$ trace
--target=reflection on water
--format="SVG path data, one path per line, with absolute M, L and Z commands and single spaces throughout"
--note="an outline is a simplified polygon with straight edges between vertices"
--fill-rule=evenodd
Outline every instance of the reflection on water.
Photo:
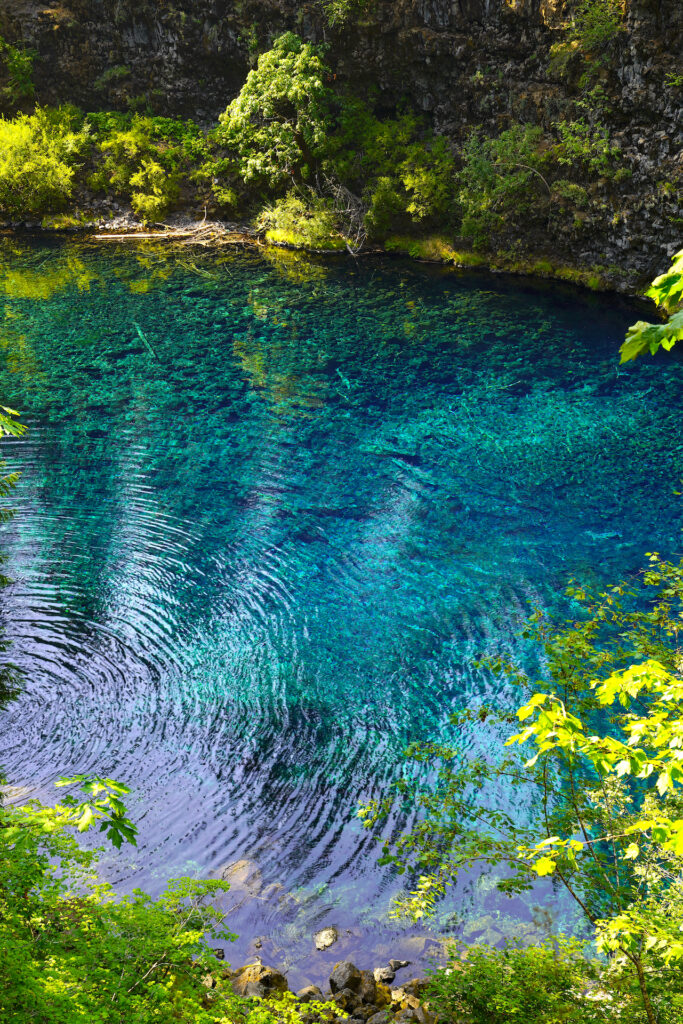
M 306 960 L 313 930 L 328 922 L 352 931 L 329 951 L 331 963 L 358 942 L 371 956 L 425 953 L 425 937 L 398 939 L 383 918 L 399 880 L 376 865 L 377 846 L 353 815 L 359 800 L 384 792 L 401 770 L 400 752 L 407 740 L 447 732 L 452 709 L 511 699 L 502 680 L 472 666 L 474 655 L 500 649 L 526 657 L 515 634 L 531 603 L 559 609 L 557 593 L 569 575 L 602 580 L 634 572 L 648 549 L 675 556 L 680 546 L 681 505 L 673 493 L 682 474 L 681 367 L 674 356 L 619 369 L 615 352 L 634 311 L 624 304 L 572 292 L 377 261 L 314 263 L 297 254 L 169 256 L 154 248 L 16 247 L 0 249 L 2 401 L 22 411 L 32 432 L 5 449 L 23 471 L 16 519 L 2 528 L 16 585 L 2 596 L 15 659 L 27 672 L 27 691 L 4 715 L 0 759 L 13 783 L 46 793 L 58 774 L 98 771 L 131 783 L 142 838 L 139 849 L 105 866 L 118 883 L 158 889 L 166 878 L 247 858 L 259 868 L 259 899 L 236 900 L 231 923 L 244 936 L 236 960 L 256 934 L 264 934 L 263 959 L 294 957 L 307 979 L 321 976 Z M 439 923 L 491 938 L 519 930 L 530 909 L 500 899 L 487 878 L 464 883 Z M 485 751 L 498 741 L 481 723 L 454 737 L 463 749 Z

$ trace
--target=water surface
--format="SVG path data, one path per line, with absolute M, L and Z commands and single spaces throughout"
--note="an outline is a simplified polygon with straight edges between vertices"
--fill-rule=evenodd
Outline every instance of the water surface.
M 142 839 L 137 851 L 104 861 L 109 876 L 125 889 L 138 884 L 155 891 L 172 875 L 213 871 L 242 857 L 256 862 L 265 891 L 232 914 L 242 942 L 230 955 L 237 962 L 260 933 L 265 959 L 297 964 L 302 978 L 317 980 L 343 947 L 310 956 L 312 930 L 326 922 L 350 929 L 368 967 L 407 948 L 384 914 L 400 881 L 376 865 L 377 847 L 354 816 L 359 800 L 384 793 L 401 770 L 401 751 L 408 740 L 447 732 L 450 711 L 511 698 L 503 680 L 471 667 L 474 656 L 497 649 L 522 654 L 516 632 L 532 605 L 560 610 L 559 592 L 570 576 L 600 582 L 636 572 L 650 549 L 674 557 L 680 550 L 683 431 L 680 415 L 683 367 L 675 355 L 619 368 L 616 353 L 625 328 L 639 313 L 623 301 L 512 279 L 457 274 L 398 262 L 342 259 L 323 265 L 289 253 L 168 254 L 159 249 L 5 244 L 0 251 L 1 395 L 31 426 L 27 439 L 4 444 L 7 455 L 22 471 L 15 519 L 2 530 L 15 585 L 1 597 L 14 660 L 26 670 L 26 693 L 3 716 L 0 758 L 12 782 L 47 796 L 57 775 L 94 771 L 130 782 Z M 493 938 L 518 931 L 530 908 L 502 901 L 485 881 L 463 887 L 438 923 Z M 497 740 L 481 726 L 455 738 L 464 749 L 489 749 Z

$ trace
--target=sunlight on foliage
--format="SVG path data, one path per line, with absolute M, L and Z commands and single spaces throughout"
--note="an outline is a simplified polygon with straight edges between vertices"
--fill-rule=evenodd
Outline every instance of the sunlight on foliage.
M 369 803 L 360 811 L 369 827 L 381 822 L 397 800 L 420 809 L 420 818 L 411 831 L 383 847 L 383 862 L 420 878 L 398 903 L 397 910 L 415 919 L 433 913 L 435 902 L 463 871 L 477 864 L 505 868 L 498 889 L 512 895 L 530 887 L 536 877 L 552 876 L 576 902 L 600 948 L 618 961 L 636 980 L 648 1021 L 655 1021 L 651 1005 L 661 981 L 683 957 L 683 653 L 677 644 L 683 605 L 683 564 L 668 563 L 653 554 L 638 584 L 617 584 L 597 596 L 575 584 L 566 593 L 575 606 L 575 617 L 558 630 L 535 611 L 524 635 L 538 644 L 545 664 L 543 680 L 534 680 L 516 665 L 492 658 L 483 662 L 493 673 L 503 673 L 529 696 L 516 714 L 522 728 L 506 742 L 512 756 L 500 756 L 498 762 L 470 759 L 446 744 L 414 744 L 407 753 L 410 762 L 429 765 L 436 773 L 434 786 L 425 788 L 406 775 L 396 797 Z M 499 804 L 494 783 L 502 778 L 533 798 L 528 819 Z M 482 721 L 503 726 L 509 719 L 485 709 L 464 711 L 452 717 L 456 726 L 479 714 Z M 520 760 L 514 749 L 534 743 L 534 755 Z
M 645 353 L 654 354 L 661 348 L 667 351 L 671 350 L 675 343 L 683 339 L 683 249 L 673 257 L 671 268 L 666 272 L 655 279 L 645 293 L 647 297 L 652 298 L 668 316 L 667 322 L 655 324 L 639 320 L 628 329 L 625 342 L 620 349 L 621 363 L 627 362 Z
M 11 121 L 0 118 L 0 212 L 12 216 L 41 213 L 61 208 L 71 195 L 77 159 L 86 142 L 86 133 L 73 127 L 70 112 L 38 108 L 33 115 L 20 115 Z
M 310 178 L 316 160 L 325 145 L 329 128 L 331 93 L 325 83 L 330 71 L 323 61 L 320 49 L 289 32 L 276 39 L 273 48 L 259 57 L 257 67 L 250 72 L 240 94 L 220 117 L 220 124 L 215 133 L 219 143 L 234 155 L 236 171 L 245 183 L 262 183 L 272 188 Z

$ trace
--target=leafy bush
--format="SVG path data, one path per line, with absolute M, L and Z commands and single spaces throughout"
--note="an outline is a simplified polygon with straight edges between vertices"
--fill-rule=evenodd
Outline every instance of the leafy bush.
M 97 78 L 93 84 L 94 88 L 99 91 L 108 89 L 109 87 L 130 77 L 131 73 L 130 68 L 124 65 L 116 65 L 108 68 Z
M 413 222 L 426 222 L 437 219 L 441 225 L 452 218 L 454 193 L 454 161 L 445 138 L 432 135 L 413 113 L 405 113 L 393 119 L 379 120 L 366 103 L 354 97 L 344 97 L 335 130 L 327 143 L 325 169 L 334 177 L 361 193 L 367 208 L 366 224 L 370 237 L 383 238 L 392 229 L 401 230 Z
M 575 37 L 584 53 L 591 55 L 599 54 L 606 49 L 619 32 L 621 25 L 621 6 L 619 0 L 582 0 L 576 11 L 574 22 Z
M 325 249 L 341 249 L 346 246 L 338 230 L 335 213 L 328 202 L 311 193 L 305 199 L 292 191 L 284 198 L 277 201 L 262 211 L 257 222 L 259 228 L 266 231 L 266 240 L 293 245 Z
M 32 98 L 34 94 L 33 73 L 33 63 L 36 55 L 36 51 L 13 46 L 0 37 L 0 73 L 7 82 L 0 90 L 0 95 L 12 104 L 18 104 L 21 100 Z
M 155 221 L 162 217 L 178 194 L 178 185 L 176 176 L 168 174 L 160 164 L 153 160 L 143 158 L 139 170 L 130 177 L 131 195 L 131 204 L 134 211 L 144 222 Z
M 656 302 L 668 316 L 667 322 L 655 324 L 643 321 L 638 321 L 628 329 L 625 341 L 620 350 L 621 363 L 629 361 L 644 353 L 654 354 L 662 347 L 668 352 L 677 341 L 683 340 L 683 249 L 673 257 L 672 265 L 669 270 L 655 279 L 645 294 Z
M 614 1020 L 612 1004 L 586 998 L 581 994 L 597 975 L 597 966 L 585 960 L 580 942 L 559 939 L 556 943 L 525 947 L 517 944 L 508 944 L 503 950 L 479 943 L 462 950 L 450 946 L 447 966 L 432 972 L 427 996 L 431 1010 L 446 1024 L 462 1021 L 470 1024 L 555 1024 L 559 1022 L 589 1024 Z
M 215 134 L 217 142 L 226 148 L 234 160 L 234 171 L 245 183 L 266 186 L 277 191 L 293 181 L 309 180 L 326 145 L 330 126 L 331 92 L 324 83 L 330 72 L 323 61 L 320 49 L 289 32 L 276 39 L 271 50 L 259 56 L 256 69 L 251 70 L 239 95 L 220 117 L 220 124 Z
M 560 79 L 568 77 L 573 67 L 581 63 L 582 54 L 578 40 L 574 39 L 564 39 L 553 44 L 550 49 L 550 56 L 548 70 L 551 75 Z
M 87 142 L 87 133 L 75 128 L 73 109 L 51 110 L 38 108 L 33 115 L 20 115 L 12 120 L 0 119 L 0 211 L 11 216 L 24 216 L 58 209 L 62 207 L 71 194 L 77 158 Z
M 178 198 L 181 177 L 190 175 L 208 152 L 206 137 L 202 130 L 191 121 L 182 121 L 168 118 L 110 113 L 88 115 L 88 121 L 97 139 L 101 162 L 89 180 L 91 187 L 102 190 L 110 188 L 129 198 L 136 214 L 146 221 L 159 220 Z
M 476 249 L 490 244 L 491 236 L 528 218 L 539 205 L 539 187 L 543 202 L 550 188 L 540 170 L 544 162 L 544 155 L 541 148 L 542 132 L 539 127 L 518 124 L 501 133 L 497 138 L 486 139 L 476 129 L 470 136 L 463 150 L 463 166 L 457 177 L 459 203 L 462 213 L 461 234 L 466 238 L 470 238 Z
M 323 9 L 330 25 L 342 25 L 347 23 L 354 16 L 359 17 L 363 15 L 367 10 L 370 0 L 323 0 Z
M 610 146 L 608 129 L 601 122 L 591 122 L 584 117 L 575 120 L 555 122 L 553 126 L 559 137 L 559 141 L 552 150 L 552 155 L 559 164 L 575 168 L 579 166 L 589 173 L 605 174 L 611 172 L 615 160 L 621 152 L 618 147 Z

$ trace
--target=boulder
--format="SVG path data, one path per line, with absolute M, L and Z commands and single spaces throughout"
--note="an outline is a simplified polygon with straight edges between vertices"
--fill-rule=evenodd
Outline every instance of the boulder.
M 372 1016 L 368 1019 L 367 1024 L 387 1024 L 390 1016 L 389 1012 L 386 1010 L 382 1010 L 377 1012 Z
M 341 990 L 340 994 L 345 1000 L 345 1005 L 347 1010 L 354 1011 L 361 1003 L 361 999 L 359 993 L 352 990 L 351 988 L 346 987 Z
M 401 986 L 406 993 L 411 995 L 421 997 L 426 990 L 429 984 L 428 979 L 422 978 L 415 978 L 405 983 Z
M 344 989 L 349 989 L 354 992 L 359 991 L 361 984 L 361 972 L 350 961 L 342 961 L 335 965 L 329 980 L 330 984 L 330 988 L 333 994 L 340 992 Z
M 316 985 L 309 985 L 299 990 L 296 995 L 300 1002 L 323 1001 L 324 997 L 322 992 Z
M 391 966 L 386 967 L 381 967 L 375 968 L 373 973 L 375 981 L 381 983 L 390 984 L 395 978 L 395 973 Z
M 357 1019 L 365 1022 L 377 1015 L 377 1007 L 370 1005 L 359 1005 L 354 1012 L 353 1017 Z M 386 1011 L 384 1015 L 386 1019 Z
M 365 1004 L 374 1004 L 376 996 L 376 983 L 372 972 L 364 970 L 360 972 L 360 984 L 358 988 L 358 992 L 361 1002 Z
M 404 1009 L 396 1013 L 393 1019 L 394 1024 L 409 1024 L 409 1022 L 417 1021 L 418 1019 L 414 1010 L 410 1009 Z
M 284 975 L 273 968 L 259 964 L 244 966 L 236 972 L 232 980 L 232 986 L 237 995 L 263 998 L 272 995 L 277 992 L 287 992 L 287 981 Z
M 328 948 L 337 941 L 338 937 L 337 929 L 333 927 L 326 927 L 317 932 L 314 936 L 314 941 L 316 949 L 323 950 Z

